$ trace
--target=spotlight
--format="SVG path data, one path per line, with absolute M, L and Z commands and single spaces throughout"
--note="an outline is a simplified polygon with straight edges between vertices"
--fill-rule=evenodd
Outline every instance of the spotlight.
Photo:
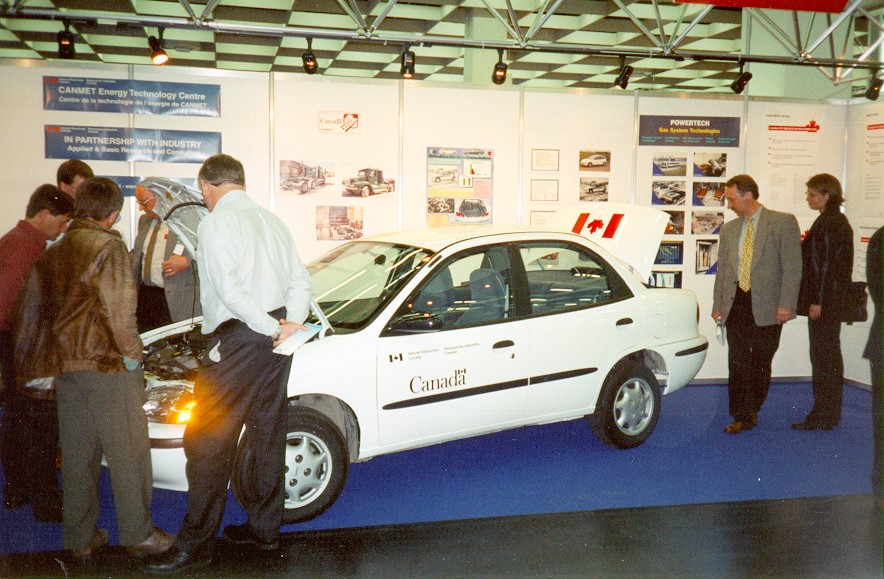
M 497 85 L 503 84 L 506 80 L 507 71 L 508 67 L 506 63 L 503 62 L 503 50 L 498 48 L 499 57 L 499 61 L 495 64 L 492 76 L 492 82 Z
M 876 101 L 878 99 L 880 91 L 884 82 L 881 78 L 878 77 L 878 71 L 876 68 L 871 79 L 870 78 L 869 84 L 865 93 L 865 98 L 872 101 Z
M 166 64 L 170 59 L 167 53 L 162 49 L 163 28 L 159 28 L 159 38 L 152 36 L 148 37 L 148 41 L 151 52 L 150 58 L 152 63 L 158 66 Z
M 312 51 L 312 39 L 307 37 L 307 51 L 302 54 L 303 69 L 308 74 L 315 74 L 318 70 L 318 62 L 315 55 Z
M 64 30 L 58 32 L 57 36 L 58 50 L 58 59 L 74 59 L 76 55 L 75 46 L 75 37 L 69 30 L 69 24 L 64 21 Z
M 621 56 L 620 59 L 620 70 L 617 78 L 614 83 L 614 87 L 625 90 L 628 84 L 630 78 L 634 71 L 633 66 L 626 65 L 625 61 L 625 57 Z
M 406 79 L 412 79 L 415 73 L 415 54 L 410 50 L 410 46 L 406 45 L 405 49 L 402 53 L 401 58 L 401 67 L 400 71 L 403 78 Z
M 753 76 L 751 72 L 743 72 L 741 71 L 738 77 L 731 83 L 730 87 L 733 92 L 737 94 L 741 94 L 742 93 Z

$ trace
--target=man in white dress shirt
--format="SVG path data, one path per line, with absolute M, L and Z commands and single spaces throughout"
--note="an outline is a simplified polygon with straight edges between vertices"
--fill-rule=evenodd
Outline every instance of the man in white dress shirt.
M 239 435 L 245 425 L 245 443 L 256 457 L 253 474 L 255 491 L 243 506 L 249 518 L 245 524 L 224 527 L 224 535 L 228 540 L 266 550 L 277 549 L 284 504 L 283 474 L 286 430 L 286 388 L 292 357 L 273 354 L 272 349 L 301 328 L 309 310 L 310 278 L 298 255 L 291 234 L 279 218 L 247 197 L 243 164 L 229 155 L 220 154 L 207 158 L 199 172 L 199 182 L 209 213 L 199 225 L 197 257 L 204 320 L 202 332 L 209 335 L 207 360 L 194 387 L 196 406 L 184 436 L 189 488 L 188 509 L 174 546 L 169 551 L 149 561 L 145 567 L 147 573 L 170 575 L 211 563 L 214 541 L 221 523 Z

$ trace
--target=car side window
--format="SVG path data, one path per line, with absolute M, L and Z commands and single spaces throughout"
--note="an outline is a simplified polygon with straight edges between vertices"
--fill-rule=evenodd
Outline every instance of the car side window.
M 540 242 L 521 245 L 520 252 L 525 267 L 529 290 L 530 314 L 553 313 L 596 306 L 631 297 L 632 293 L 616 272 L 599 257 L 585 248 L 557 242 Z
M 511 318 L 515 312 L 510 261 L 505 247 L 495 246 L 461 254 L 440 265 L 428 278 L 406 301 L 393 318 L 393 323 L 405 316 L 420 314 L 433 316 L 440 322 L 436 329 L 447 329 L 467 327 Z

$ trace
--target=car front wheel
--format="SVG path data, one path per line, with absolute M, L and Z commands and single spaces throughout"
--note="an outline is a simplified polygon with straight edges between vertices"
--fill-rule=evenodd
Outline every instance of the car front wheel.
M 361 192 L 361 196 L 363 197 L 367 197 L 371 195 L 372 191 L 371 187 L 367 185 L 362 187 Z
M 643 443 L 650 435 L 654 429 L 658 420 L 660 411 L 660 388 L 655 376 L 648 368 L 638 362 L 628 362 L 620 364 L 606 381 L 598 400 L 594 414 L 588 417 L 594 433 L 600 441 L 615 448 L 633 448 Z
M 286 440 L 284 476 L 284 505 L 283 524 L 291 524 L 311 520 L 327 510 L 341 494 L 347 477 L 349 462 L 344 443 L 338 429 L 320 413 L 308 409 L 292 408 L 289 412 Z M 234 470 L 233 489 L 237 500 L 241 502 L 255 492 L 251 474 L 254 470 L 252 453 L 245 449 L 241 441 Z

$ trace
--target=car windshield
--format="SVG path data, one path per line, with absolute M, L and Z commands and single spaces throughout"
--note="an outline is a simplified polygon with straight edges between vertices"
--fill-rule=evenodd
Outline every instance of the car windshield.
M 313 262 L 307 265 L 312 281 L 313 295 L 335 330 L 350 331 L 359 330 L 372 321 L 388 301 L 433 255 L 432 251 L 414 246 L 366 241 L 359 241 L 346 244 L 335 249 Z

